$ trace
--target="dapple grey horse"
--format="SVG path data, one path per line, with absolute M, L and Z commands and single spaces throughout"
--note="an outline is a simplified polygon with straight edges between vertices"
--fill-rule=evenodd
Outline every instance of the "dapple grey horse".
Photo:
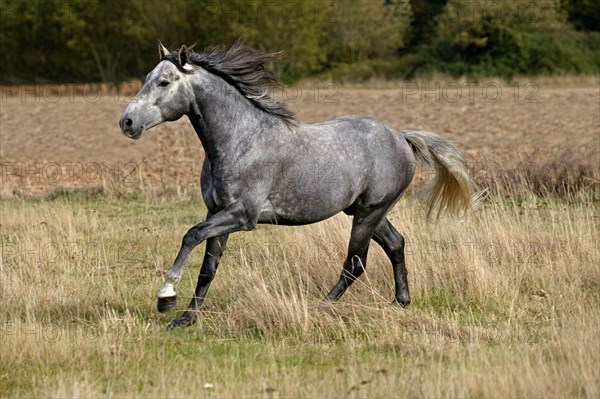
M 169 324 L 168 328 L 193 324 L 213 278 L 230 233 L 255 229 L 258 223 L 285 225 L 302 225 L 322 221 L 342 211 L 353 216 L 350 242 L 340 278 L 324 299 L 335 302 L 364 271 L 370 242 L 374 240 L 382 247 L 392 263 L 395 286 L 395 302 L 406 307 L 410 302 L 404 251 L 404 238 L 385 217 L 413 180 L 417 159 L 437 170 L 436 179 L 427 187 L 428 215 L 436 215 L 445 208 L 454 213 L 470 208 L 473 192 L 463 155 L 454 145 L 433 133 L 420 131 L 398 131 L 378 120 L 363 116 L 343 116 L 320 123 L 299 125 L 286 105 L 270 96 L 268 89 L 280 81 L 266 65 L 278 56 L 257 52 L 239 41 L 230 48 L 214 47 L 200 54 L 184 46 L 172 53 L 159 42 L 160 62 L 147 76 L 142 87 L 126 108 L 119 121 L 120 127 L 127 137 L 138 140 L 146 130 L 166 121 L 173 121 L 187 115 L 200 140 L 205 152 L 201 178 L 201 191 L 208 213 L 205 221 L 193 227 L 183 236 L 182 245 L 158 295 L 158 310 L 162 312 L 172 309 L 176 302 L 175 286 L 180 280 L 184 266 L 193 248 L 206 240 L 206 250 L 195 292 L 187 310 Z

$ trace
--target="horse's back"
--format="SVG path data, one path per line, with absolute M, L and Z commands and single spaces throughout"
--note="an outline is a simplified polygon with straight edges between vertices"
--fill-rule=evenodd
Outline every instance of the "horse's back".
M 310 124 L 300 125 L 298 134 L 321 135 L 329 133 L 333 138 L 344 141 L 354 140 L 364 147 L 377 150 L 384 146 L 397 151 L 403 148 L 409 149 L 409 147 L 403 134 L 385 123 L 371 117 L 359 115 L 345 115 L 321 122 Z
M 307 134 L 331 143 L 336 152 L 345 151 L 345 161 L 356 164 L 353 166 L 362 172 L 363 190 L 357 201 L 362 201 L 367 206 L 380 201 L 387 201 L 392 197 L 397 198 L 403 193 L 413 179 L 416 163 L 413 151 L 402 133 L 383 122 L 368 116 L 348 115 L 339 117 L 323 122 L 301 126 L 298 135 Z
M 342 142 L 342 146 L 349 147 L 357 153 L 363 153 L 366 163 L 372 163 L 380 168 L 382 172 L 388 171 L 397 175 L 403 171 L 409 172 L 410 178 L 408 184 L 414 172 L 415 162 L 414 154 L 403 133 L 395 129 L 383 122 L 368 116 L 352 115 L 346 115 L 318 123 L 302 125 L 298 134 L 306 134 L 316 137 L 320 137 L 319 140 L 328 140 L 336 143 L 335 148 Z M 395 170 L 388 170 L 388 167 L 395 167 Z

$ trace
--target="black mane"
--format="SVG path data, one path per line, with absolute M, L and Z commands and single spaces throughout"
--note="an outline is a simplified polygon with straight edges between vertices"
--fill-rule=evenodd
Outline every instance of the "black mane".
M 296 126 L 295 114 L 288 108 L 286 104 L 275 99 L 269 94 L 269 88 L 283 85 L 278 77 L 266 64 L 279 58 L 280 53 L 262 53 L 244 45 L 239 39 L 229 50 L 221 46 L 214 46 L 199 54 L 190 50 L 189 54 L 191 62 L 219 76 L 235 87 L 249 100 L 257 107 L 280 119 L 289 126 Z M 177 52 L 172 52 L 167 58 L 182 70 L 177 57 Z

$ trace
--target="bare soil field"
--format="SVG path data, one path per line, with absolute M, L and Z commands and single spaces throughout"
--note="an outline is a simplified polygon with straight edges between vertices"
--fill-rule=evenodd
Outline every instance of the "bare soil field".
M 330 83 L 307 83 L 273 91 L 275 95 L 288 102 L 302 123 L 314 123 L 345 114 L 368 115 L 386 122 L 397 129 L 420 129 L 433 131 L 457 143 L 465 153 L 475 173 L 493 179 L 526 167 L 529 175 L 552 174 L 556 180 L 569 176 L 576 180 L 580 169 L 585 171 L 581 184 L 598 185 L 598 166 L 600 162 L 600 93 L 597 83 L 587 87 L 568 87 L 549 81 L 522 80 L 511 83 L 490 80 L 471 83 L 464 81 L 398 83 L 375 89 L 345 87 Z M 76 88 L 68 86 L 43 86 L 3 88 L 0 106 L 0 161 L 2 172 L 1 197 L 45 195 L 60 189 L 97 189 L 161 191 L 166 188 L 197 189 L 203 148 L 186 118 L 150 130 L 138 141 L 132 141 L 121 134 L 117 121 L 131 96 L 126 91 L 117 94 L 105 88 L 90 85 Z

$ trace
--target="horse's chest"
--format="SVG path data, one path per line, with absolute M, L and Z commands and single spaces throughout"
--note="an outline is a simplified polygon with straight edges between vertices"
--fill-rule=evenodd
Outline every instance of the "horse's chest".
M 232 203 L 236 201 L 237 185 L 231 175 L 231 173 L 225 170 L 216 168 L 211 168 L 210 164 L 205 164 L 202 172 L 201 185 L 202 196 L 209 211 L 213 214 L 223 209 Z

